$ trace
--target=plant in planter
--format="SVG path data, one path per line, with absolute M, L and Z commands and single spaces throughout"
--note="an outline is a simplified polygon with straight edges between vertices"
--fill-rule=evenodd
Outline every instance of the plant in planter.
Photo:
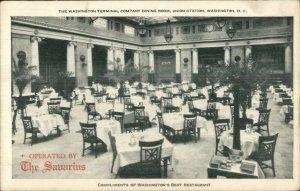
M 65 96 L 63 97 L 68 98 L 70 97 L 70 95 L 69 95 L 72 90 L 73 89 L 70 89 L 69 83 L 70 79 L 74 74 L 73 72 L 63 71 L 64 72 L 59 72 L 59 77 L 63 82 L 64 84 Z
M 15 98 L 16 103 L 17 107 L 14 111 L 13 119 L 12 123 L 13 133 L 15 132 L 16 128 L 16 123 L 17 111 L 20 110 L 21 112 L 21 116 L 24 116 L 24 110 L 26 107 L 26 100 L 23 96 L 23 92 L 26 86 L 32 81 L 37 79 L 37 77 L 33 72 L 36 68 L 36 66 L 28 66 L 26 53 L 23 51 L 19 51 L 17 54 L 18 61 L 17 64 L 13 58 L 12 61 L 12 81 L 14 81 L 19 91 L 19 96 Z

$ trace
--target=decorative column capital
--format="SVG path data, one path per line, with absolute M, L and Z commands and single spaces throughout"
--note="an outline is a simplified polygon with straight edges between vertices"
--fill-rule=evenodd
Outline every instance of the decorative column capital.
M 252 46 L 251 45 L 247 45 L 246 44 L 245 49 L 252 49 Z
M 40 37 L 34 36 L 30 38 L 31 43 L 32 42 L 37 41 L 38 43 L 42 41 L 42 39 Z
M 88 43 L 87 46 L 87 48 L 94 48 L 94 45 L 92 43 Z
M 292 42 L 288 42 L 284 44 L 286 49 L 288 47 L 292 48 L 293 44 Z
M 230 50 L 231 47 L 230 46 L 226 46 L 225 45 L 224 50 Z
M 107 51 L 113 51 L 115 48 L 113 46 L 110 46 L 106 47 Z
M 180 53 L 181 51 L 181 49 L 175 49 L 175 51 L 174 49 L 175 53 Z
M 125 48 L 121 48 L 120 51 L 122 52 L 126 52 L 126 49 Z
M 192 48 L 192 52 L 198 52 L 198 49 L 196 48 Z
M 153 54 L 153 51 L 152 50 L 148 50 L 148 54 Z
M 134 53 L 136 54 L 140 54 L 142 52 L 139 50 L 135 50 Z
M 68 44 L 68 46 L 77 46 L 77 42 L 73 41 L 70 41 Z

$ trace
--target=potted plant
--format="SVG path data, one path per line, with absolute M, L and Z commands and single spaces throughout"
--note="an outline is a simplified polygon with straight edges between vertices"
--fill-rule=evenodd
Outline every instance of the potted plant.
M 37 77 L 33 72 L 36 68 L 36 66 L 28 66 L 26 53 L 23 51 L 19 51 L 17 54 L 18 61 L 17 64 L 13 58 L 12 61 L 12 79 L 17 87 L 19 91 L 19 96 L 15 97 L 16 105 L 17 106 L 14 110 L 13 120 L 12 123 L 13 133 L 15 132 L 16 128 L 16 123 L 17 111 L 20 110 L 21 112 L 21 116 L 24 116 L 24 110 L 26 107 L 26 99 L 27 98 L 23 97 L 23 92 L 26 86 L 32 81 L 36 79 L 37 79 Z

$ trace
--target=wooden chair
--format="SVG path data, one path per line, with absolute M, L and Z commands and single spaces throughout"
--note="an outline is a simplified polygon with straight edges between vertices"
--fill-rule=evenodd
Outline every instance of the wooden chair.
M 91 120 L 97 120 L 96 116 L 97 118 L 98 116 L 100 121 L 102 118 L 102 116 L 97 112 L 95 107 L 95 103 L 86 103 L 87 117 L 87 123 Z
M 293 106 L 289 105 L 288 106 L 288 111 L 289 112 L 285 113 L 285 123 L 289 123 L 292 119 L 293 121 Z
M 257 161 L 261 168 L 271 168 L 273 172 L 273 176 L 275 177 L 276 176 L 275 169 L 275 162 L 274 158 L 275 148 L 278 136 L 278 132 L 277 134 L 270 136 L 260 136 L 259 139 L 259 145 L 258 152 L 256 152 L 252 153 L 249 157 L 250 158 L 256 161 Z M 266 161 L 271 161 L 271 165 L 266 165 L 268 164 L 264 163 Z
M 164 111 L 168 113 L 173 112 L 180 112 L 180 108 L 175 106 L 173 106 L 172 97 L 163 97 L 162 100 L 163 98 L 164 107 Z
M 116 157 L 117 157 L 117 153 L 116 142 L 114 135 L 113 137 L 110 130 L 108 133 L 109 137 L 112 150 L 113 156 L 112 162 L 111 173 L 113 172 L 113 169 Z
M 184 125 L 183 129 L 184 145 L 186 142 L 187 137 L 193 136 L 196 143 L 197 141 L 197 134 L 196 136 L 197 132 L 196 129 L 197 115 L 193 114 L 185 114 L 184 117 Z
M 114 107 L 115 103 L 115 98 L 109 97 L 107 97 L 106 100 L 106 102 L 112 104 Z
M 164 124 L 163 117 L 161 112 L 157 112 L 157 116 L 156 114 L 159 126 L 159 130 L 160 134 L 162 131 L 164 135 L 165 133 L 165 129 Z
M 259 108 L 257 109 L 267 109 L 268 101 L 268 99 L 266 98 L 262 98 L 264 99 L 260 99 L 259 102 Z
M 104 95 L 99 93 L 97 93 L 93 95 L 94 97 L 95 104 L 96 103 L 103 103 L 104 101 Z
M 133 107 L 134 116 L 134 120 L 135 122 L 140 124 L 140 127 L 142 128 L 142 132 L 147 126 L 147 124 L 149 121 L 148 117 L 146 117 L 145 112 L 145 106 L 137 106 Z
M 261 132 L 262 131 L 267 131 L 267 132 L 269 136 L 269 118 L 271 110 L 272 109 L 267 109 L 269 110 L 259 110 L 259 118 L 257 123 L 253 124 L 253 127 L 257 127 L 257 130 L 260 134 Z M 266 129 L 263 129 L 263 127 L 266 127 Z
M 131 101 L 131 97 L 129 96 L 123 96 L 124 109 L 126 109 L 128 111 L 132 111 L 134 105 Z
M 32 119 L 31 116 L 25 116 L 21 118 L 23 119 L 22 120 L 24 129 L 24 140 L 23 144 L 25 144 L 26 139 L 31 139 L 31 147 L 33 144 L 33 142 L 35 142 L 37 138 L 37 133 L 40 133 L 39 129 L 34 127 L 33 127 L 32 123 Z M 31 134 L 31 137 L 27 137 L 27 134 Z
M 225 131 L 229 130 L 230 129 L 229 122 L 230 124 L 230 120 L 228 119 L 218 119 L 213 121 L 215 130 L 216 140 L 215 154 L 217 155 L 218 152 L 221 153 L 221 154 L 226 156 L 227 154 L 225 150 L 223 149 L 224 150 L 220 150 L 219 151 L 218 146 L 220 139 L 221 134 Z
M 107 146 L 106 145 L 101 139 L 97 137 L 96 124 L 96 123 L 89 124 L 87 123 L 82 123 L 80 122 L 81 129 L 83 140 L 83 147 L 82 156 L 84 156 L 85 150 L 90 150 L 95 151 L 95 155 L 96 159 L 98 155 L 97 148 L 98 150 L 98 144 L 99 144 L 105 147 L 106 151 L 107 150 Z M 87 144 L 86 143 L 91 145 L 87 147 L 84 145 Z
M 161 139 L 161 140 L 149 142 L 139 141 L 140 151 L 140 162 L 138 166 L 138 178 L 162 178 L 161 169 L 162 149 L 162 145 L 165 139 Z
M 125 116 L 124 112 L 119 112 L 113 111 L 112 113 L 112 117 L 116 118 L 114 119 L 118 121 L 119 121 L 121 129 L 121 133 L 123 133 L 124 127 L 124 114 Z
M 60 101 L 56 101 L 58 102 L 49 102 L 47 103 L 48 107 L 48 113 L 51 114 L 59 114 L 60 112 Z
M 67 125 L 67 129 L 65 129 L 63 130 L 68 130 L 69 134 L 70 132 L 69 124 L 70 118 L 70 116 L 71 108 L 67 107 L 62 107 L 60 108 L 61 114 L 62 115 L 65 125 Z
M 51 103 L 52 102 L 59 102 L 60 103 L 62 99 L 59 97 L 57 98 L 51 98 L 49 99 Z

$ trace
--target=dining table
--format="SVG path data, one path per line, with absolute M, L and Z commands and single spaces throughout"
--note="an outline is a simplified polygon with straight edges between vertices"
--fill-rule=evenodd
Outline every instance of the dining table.
M 57 127 L 59 130 L 63 130 L 65 128 L 65 124 L 63 119 L 61 115 L 55 114 L 44 114 L 46 115 L 32 116 L 32 126 L 38 128 L 41 133 L 45 136 L 47 136 L 51 134 L 53 130 L 57 130 Z
M 107 150 L 110 151 L 111 149 L 110 139 L 109 138 L 108 133 L 110 130 L 112 134 L 121 134 L 121 126 L 120 122 L 112 118 L 113 119 L 106 119 L 95 121 L 97 125 L 96 128 L 97 133 L 97 137 L 101 139 L 107 146 Z
M 255 108 L 251 108 L 246 110 L 246 114 L 247 118 L 254 120 L 253 121 L 253 123 L 257 123 L 259 119 L 259 110 L 256 110 Z
M 117 134 L 111 134 L 115 137 L 116 143 L 117 157 L 116 157 L 113 169 L 113 171 L 116 175 L 118 173 L 119 169 L 128 165 L 140 162 L 140 151 L 139 142 L 140 140 L 145 141 L 154 141 L 162 139 L 164 139 L 162 146 L 161 158 L 163 159 L 164 163 L 163 167 L 164 171 L 164 177 L 167 177 L 167 161 L 171 159 L 173 154 L 174 148 L 174 146 L 163 136 L 160 133 L 152 131 L 144 131 L 146 132 L 139 133 Z
M 258 133 L 253 130 L 240 130 L 240 134 L 241 150 L 244 152 L 243 159 L 245 159 L 250 156 L 252 152 L 258 151 L 258 141 L 261 134 Z M 220 135 L 220 140 L 218 144 L 219 149 L 222 150 L 224 146 L 225 146 L 230 149 L 234 148 L 233 147 L 233 129 L 225 131 Z

